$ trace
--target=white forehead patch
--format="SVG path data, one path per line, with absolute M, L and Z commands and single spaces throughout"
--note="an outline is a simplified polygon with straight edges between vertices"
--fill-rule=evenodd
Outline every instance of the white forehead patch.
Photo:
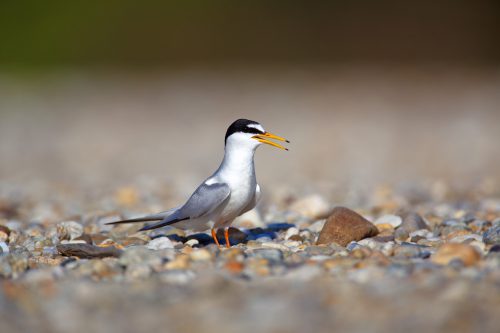
M 265 132 L 264 127 L 263 129 L 262 125 L 258 124 L 250 124 L 246 126 L 249 127 L 257 129 L 263 132 Z

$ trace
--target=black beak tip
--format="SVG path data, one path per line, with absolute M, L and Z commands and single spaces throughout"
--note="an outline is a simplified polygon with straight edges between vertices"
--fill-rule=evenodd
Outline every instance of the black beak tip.
M 290 141 L 288 140 L 286 140 L 286 143 L 290 143 Z

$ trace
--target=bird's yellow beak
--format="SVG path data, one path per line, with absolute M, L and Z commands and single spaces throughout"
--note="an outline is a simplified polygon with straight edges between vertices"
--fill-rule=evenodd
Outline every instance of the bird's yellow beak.
M 266 133 L 254 135 L 252 138 L 255 139 L 260 142 L 288 151 L 288 149 L 279 144 L 269 140 L 270 139 L 272 139 L 280 141 L 289 143 L 290 142 L 286 139 L 268 132 L 264 132 Z

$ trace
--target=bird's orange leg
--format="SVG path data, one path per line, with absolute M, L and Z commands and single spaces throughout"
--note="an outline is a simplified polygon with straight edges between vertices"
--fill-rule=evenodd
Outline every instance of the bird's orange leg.
M 227 227 L 225 228 L 224 229 L 224 235 L 226 244 L 226 248 L 230 248 L 231 246 L 229 239 L 229 230 L 228 232 L 229 228 Z
M 221 248 L 220 244 L 217 238 L 216 232 L 214 228 L 212 228 L 211 231 L 212 236 L 215 242 L 219 249 Z

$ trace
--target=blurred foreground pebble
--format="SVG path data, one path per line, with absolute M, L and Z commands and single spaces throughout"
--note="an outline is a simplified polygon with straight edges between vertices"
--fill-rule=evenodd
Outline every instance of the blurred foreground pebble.
M 218 249 L 208 233 L 192 233 L 170 227 L 147 233 L 137 231 L 142 224 L 122 225 L 110 228 L 104 222 L 120 218 L 121 209 L 76 215 L 64 215 L 54 209 L 45 215 L 60 217 L 41 220 L 31 219 L 30 214 L 38 205 L 17 206 L 16 212 L 0 220 L 0 275 L 3 279 L 0 296 L 0 319 L 28 331 L 39 326 L 48 331 L 80 330 L 87 324 L 99 331 L 159 330 L 166 324 L 181 322 L 186 332 L 198 328 L 210 332 L 216 331 L 211 318 L 222 320 L 232 313 L 239 315 L 243 326 L 229 320 L 227 332 L 257 322 L 262 330 L 289 331 L 328 331 L 333 319 L 324 313 L 339 313 L 335 320 L 359 331 L 381 331 L 389 325 L 399 331 L 407 329 L 405 308 L 417 309 L 418 314 L 413 321 L 431 330 L 438 326 L 441 332 L 454 329 L 449 313 L 461 314 L 454 320 L 461 322 L 465 310 L 476 331 L 489 332 L 498 327 L 498 316 L 492 316 L 500 306 L 500 241 L 500 200 L 496 206 L 490 198 L 487 206 L 473 201 L 469 204 L 448 202 L 435 202 L 432 196 L 412 207 L 385 192 L 384 196 L 377 195 L 376 205 L 350 208 L 333 207 L 325 198 L 315 195 L 296 199 L 279 209 L 270 205 L 266 220 L 260 220 L 260 214 L 249 215 L 229 230 L 231 249 Z M 141 204 L 136 194 L 144 191 L 122 189 L 109 201 L 126 208 L 122 213 L 131 216 L 154 211 L 158 198 L 148 196 L 141 211 L 128 211 Z M 377 315 L 365 326 L 358 318 L 373 315 L 373 303 L 377 308 Z M 275 326 L 282 310 L 291 313 L 279 327 Z M 23 304 L 37 304 L 28 317 Z M 20 307 L 14 311 L 7 306 L 6 299 Z M 110 320 L 95 319 L 97 311 Z M 443 307 L 429 307 L 430 301 Z M 220 229 L 217 237 L 224 243 Z M 119 312 L 122 319 L 112 320 Z M 303 321 L 311 318 L 306 327 Z

